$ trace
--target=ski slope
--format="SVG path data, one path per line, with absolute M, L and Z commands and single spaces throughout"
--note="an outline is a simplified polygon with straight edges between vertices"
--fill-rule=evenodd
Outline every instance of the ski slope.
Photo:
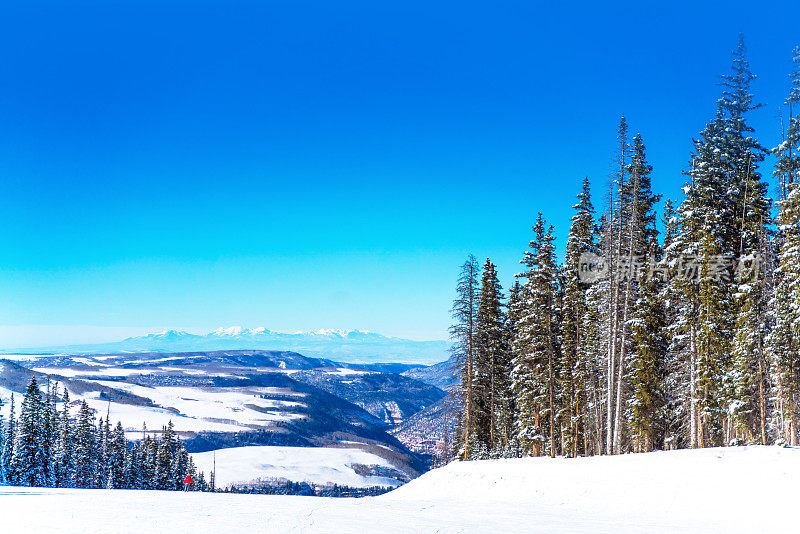
M 373 498 L 342 499 L 284 496 L 209 494 L 169 492 L 0 488 L 0 510 L 3 532 L 170 533 L 256 532 L 297 533 L 507 533 L 717 533 L 797 532 L 795 515 L 800 467 L 800 449 L 769 447 L 746 447 L 575 459 L 523 459 L 457 463 L 433 471 L 388 494 Z

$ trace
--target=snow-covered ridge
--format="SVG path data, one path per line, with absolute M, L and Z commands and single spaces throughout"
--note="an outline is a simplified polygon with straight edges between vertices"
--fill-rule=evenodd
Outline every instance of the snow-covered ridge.
M 272 331 L 265 327 L 249 328 L 238 326 L 220 327 L 202 335 L 178 330 L 168 330 L 129 338 L 116 342 L 99 344 L 45 347 L 30 349 L 9 349 L 1 352 L 89 354 L 133 352 L 177 352 L 251 349 L 293 351 L 309 356 L 335 359 L 344 362 L 396 362 L 432 364 L 448 358 L 449 341 L 417 341 L 382 335 L 377 333 L 355 329 L 348 330 L 326 329 L 288 333 Z

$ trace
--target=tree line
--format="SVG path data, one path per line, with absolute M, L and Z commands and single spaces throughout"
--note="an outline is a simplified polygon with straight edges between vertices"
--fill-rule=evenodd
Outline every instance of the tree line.
M 0 482 L 10 485 L 73 488 L 140 489 L 181 490 L 187 474 L 194 480 L 190 490 L 214 491 L 214 480 L 207 481 L 203 472 L 198 474 L 191 457 L 175 432 L 171 420 L 162 430 L 159 438 L 148 435 L 137 441 L 126 440 L 121 422 L 112 428 L 108 415 L 96 423 L 95 411 L 83 400 L 74 415 L 67 388 L 60 395 L 58 383 L 47 382 L 44 395 L 34 376 L 28 385 L 17 417 L 15 413 L 14 395 L 11 396 L 10 417 L 6 423 L 0 418 Z
M 714 115 L 692 143 L 681 202 L 665 201 L 660 214 L 656 211 L 662 197 L 651 190 L 651 167 L 642 135 L 631 136 L 624 116 L 617 130 L 618 149 L 602 212 L 594 210 L 588 177 L 577 196 L 562 264 L 556 259 L 554 228 L 539 214 L 533 227 L 533 237 L 522 259 L 523 270 L 505 295 L 494 264 L 488 258 L 482 268 L 471 254 L 460 270 L 451 331 L 458 383 L 451 398 L 457 414 L 457 432 L 445 446 L 447 456 L 465 459 L 524 455 L 577 456 L 744 444 L 796 443 L 800 409 L 800 118 L 792 113 L 800 97 L 800 47 L 792 52 L 791 88 L 785 103 L 789 121 L 781 122 L 782 144 L 770 150 L 760 145 L 746 116 L 759 106 L 750 91 L 751 73 L 741 35 L 729 73 L 721 76 L 722 91 Z M 771 153 L 776 157 L 772 172 L 778 199 L 769 198 L 764 158 Z

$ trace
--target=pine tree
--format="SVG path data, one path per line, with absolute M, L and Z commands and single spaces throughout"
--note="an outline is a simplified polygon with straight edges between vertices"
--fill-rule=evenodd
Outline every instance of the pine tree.
M 510 435 L 508 407 L 505 401 L 505 393 L 509 387 L 510 361 L 507 334 L 505 325 L 506 319 L 503 309 L 503 295 L 494 264 L 488 258 L 483 269 L 478 309 L 475 324 L 475 396 L 476 400 L 475 423 L 477 440 L 488 451 L 496 451 L 506 446 L 510 439 Z
M 665 323 L 665 331 L 668 341 L 665 359 L 665 382 L 664 447 L 669 449 L 682 448 L 690 445 L 689 436 L 694 435 L 690 427 L 689 416 L 694 413 L 693 395 L 694 387 L 692 369 L 695 360 L 693 345 L 690 341 L 690 334 L 694 325 L 694 317 L 690 314 L 693 307 L 693 301 L 685 301 L 681 294 L 682 289 L 692 296 L 694 287 L 688 282 L 676 280 L 677 267 L 681 260 L 678 249 L 681 244 L 677 239 L 681 220 L 672 200 L 668 199 L 665 203 L 662 215 L 662 221 L 664 229 L 663 252 L 658 274 L 664 281 L 660 290 L 660 299 L 664 303 Z
M 626 225 L 624 220 L 629 199 L 623 196 L 631 191 L 627 184 L 629 146 L 628 139 L 628 126 L 624 114 L 619 122 L 618 133 L 617 172 L 610 185 L 608 213 L 605 215 L 603 236 L 609 273 L 608 286 L 606 293 L 607 302 L 606 309 L 608 314 L 604 330 L 606 330 L 607 351 L 605 375 L 606 381 L 606 430 L 605 434 L 607 454 L 612 454 L 619 445 L 619 410 L 622 398 L 619 390 L 623 375 L 620 353 L 622 340 L 620 336 L 621 326 L 624 322 L 620 304 L 623 293 L 623 279 L 618 274 L 618 268 L 625 252 L 623 238 Z M 618 194 L 614 197 L 614 185 Z
M 723 253 L 743 259 L 761 253 L 770 220 L 771 200 L 766 196 L 767 184 L 761 181 L 758 165 L 764 158 L 766 151 L 751 134 L 755 130 L 747 123 L 746 113 L 761 106 L 754 103 L 749 84 L 757 77 L 749 70 L 743 38 L 740 34 L 737 50 L 733 54 L 732 74 L 722 76 L 724 92 L 719 102 L 725 126 L 719 150 L 728 185 L 727 194 L 731 197 L 734 209 L 733 218 L 728 221 L 732 240 L 724 246 Z M 732 419 L 725 432 L 726 442 L 736 437 L 749 442 L 766 441 L 764 414 L 766 373 L 763 346 L 765 323 L 763 272 L 751 279 L 733 281 L 731 310 L 735 318 L 735 331 L 731 349 L 732 355 L 727 368 L 721 371 L 725 374 L 727 411 Z
M 54 459 L 54 486 L 59 487 L 73 487 L 75 482 L 74 477 L 75 473 L 74 454 L 74 439 L 71 420 L 69 413 L 69 408 L 70 402 L 68 390 L 65 387 L 62 398 L 63 408 L 61 416 L 58 420 Z
M 634 139 L 631 161 L 627 168 L 628 180 L 620 184 L 620 199 L 617 225 L 620 229 L 619 248 L 617 263 L 611 266 L 617 273 L 618 287 L 615 302 L 619 302 L 617 311 L 618 339 L 617 343 L 619 356 L 616 366 L 613 438 L 613 452 L 618 453 L 622 451 L 628 430 L 625 426 L 624 412 L 630 387 L 628 375 L 628 361 L 632 343 L 630 322 L 635 304 L 639 298 L 638 265 L 646 258 L 650 245 L 657 243 L 657 231 L 655 227 L 655 205 L 660 199 L 660 195 L 652 194 L 650 176 L 652 169 L 646 159 L 644 142 L 641 135 L 637 134 Z
M 58 396 L 58 382 L 53 383 L 52 386 L 48 376 L 42 416 L 43 432 L 43 446 L 45 458 L 45 478 L 47 486 L 55 486 L 55 453 L 57 437 L 57 412 L 56 407 Z
M 555 261 L 552 226 L 546 229 L 544 220 L 540 212 L 534 227 L 534 237 L 522 262 L 528 269 L 520 275 L 527 280 L 522 287 L 521 301 L 524 311 L 518 322 L 514 345 L 514 358 L 512 381 L 517 411 L 516 437 L 523 454 L 538 455 L 547 452 L 553 457 L 557 454 L 556 400 L 560 353 L 558 330 L 559 319 L 556 307 L 559 299 L 558 268 Z
M 735 207 L 728 189 L 726 166 L 720 149 L 726 127 L 721 108 L 714 119 L 708 124 L 694 144 L 695 150 L 692 159 L 691 182 L 683 189 L 686 196 L 678 211 L 680 221 L 673 248 L 674 253 L 678 258 L 677 273 L 671 280 L 673 293 L 682 301 L 672 332 L 686 339 L 690 381 L 689 435 L 691 447 L 722 444 L 724 382 L 733 331 L 730 273 L 723 263 L 720 271 L 720 259 L 732 254 L 731 222 L 734 218 Z
M 5 435 L 5 424 L 2 413 L 3 401 L 0 397 L 0 484 L 6 483 L 6 478 L 5 469 L 2 460 L 2 454 L 4 449 Z
M 594 210 L 591 200 L 589 179 L 585 177 L 582 191 L 578 196 L 578 204 L 572 207 L 575 211 L 567 240 L 565 263 L 563 269 L 564 288 L 563 335 L 563 380 L 560 386 L 567 412 L 564 432 L 566 451 L 571 455 L 576 456 L 587 449 L 587 427 L 589 406 L 597 393 L 591 376 L 592 368 L 592 351 L 585 331 L 587 311 L 587 296 L 588 284 L 581 282 L 581 256 L 598 253 L 595 238 Z
M 460 383 L 457 393 L 457 404 L 460 408 L 458 425 L 460 430 L 461 438 L 459 455 L 465 460 L 472 457 L 472 448 L 476 441 L 476 428 L 475 413 L 476 409 L 475 372 L 475 333 L 479 291 L 477 278 L 480 269 L 474 256 L 469 255 L 462 267 L 457 286 L 457 294 L 451 313 L 455 323 L 449 330 L 453 341 L 452 350 L 456 360 L 460 376 Z
M 95 418 L 93 410 L 83 400 L 76 418 L 74 434 L 74 459 L 75 471 L 74 478 L 75 486 L 81 488 L 89 488 L 95 486 L 98 461 L 98 452 L 97 433 L 94 423 Z
M 639 288 L 639 294 L 635 303 L 631 320 L 632 348 L 628 364 L 630 370 L 629 377 L 631 388 L 628 423 L 634 443 L 634 449 L 638 452 L 646 452 L 663 445 L 664 413 L 666 402 L 665 394 L 667 341 L 666 336 L 666 315 L 661 293 L 663 282 L 656 274 L 654 259 L 658 256 L 657 243 L 652 242 L 649 256 L 653 259 L 646 266 Z
M 770 334 L 769 343 L 776 369 L 778 392 L 778 403 L 777 407 L 781 438 L 793 446 L 797 444 L 797 429 L 800 412 L 800 182 L 792 182 L 787 185 L 787 198 L 779 203 L 780 209 L 778 220 L 778 227 L 782 240 L 782 245 L 778 255 L 777 286 L 771 305 L 775 323 L 774 331 Z
M 122 424 L 119 421 L 111 433 L 109 440 L 107 461 L 108 465 L 108 477 L 106 483 L 106 487 L 111 488 L 122 488 L 126 487 L 125 471 L 125 462 L 127 450 Z
M 16 484 L 18 479 L 18 475 L 15 469 L 15 462 L 13 461 L 14 453 L 14 445 L 16 438 L 15 403 L 13 392 L 11 398 L 9 420 L 5 430 L 4 440 L 2 452 L 2 456 L 0 460 L 5 477 L 6 482 L 12 484 Z
M 34 376 L 28 386 L 20 410 L 19 420 L 17 424 L 12 463 L 12 470 L 15 474 L 16 482 L 21 485 L 32 486 L 47 486 L 47 466 L 45 424 L 45 408 L 39 387 Z

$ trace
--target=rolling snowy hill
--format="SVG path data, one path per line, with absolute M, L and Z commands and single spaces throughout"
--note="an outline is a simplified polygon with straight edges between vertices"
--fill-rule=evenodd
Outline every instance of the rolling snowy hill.
M 369 365 L 340 364 L 329 359 L 311 358 L 292 352 L 244 350 L 238 351 L 80 355 L 16 355 L 13 360 L 0 359 L 0 399 L 5 403 L 0 412 L 8 417 L 12 392 L 19 398 L 33 376 L 44 391 L 47 378 L 69 389 L 73 414 L 81 401 L 86 401 L 99 417 L 109 416 L 112 422 L 121 421 L 130 440 L 158 433 L 170 420 L 191 453 L 250 446 L 266 454 L 262 466 L 268 465 L 272 447 L 284 447 L 307 467 L 312 460 L 321 462 L 313 472 L 322 473 L 328 467 L 352 474 L 352 468 L 339 457 L 344 446 L 374 460 L 357 468 L 361 477 L 353 487 L 362 487 L 365 480 L 381 486 L 390 486 L 414 478 L 426 469 L 424 458 L 417 456 L 387 431 L 438 400 L 445 394 L 435 387 L 391 372 L 371 369 Z M 257 472 L 246 481 L 255 480 L 261 473 L 265 477 L 323 484 L 330 480 L 293 480 L 296 470 L 286 465 L 283 476 L 273 468 L 267 473 Z M 371 466 L 379 466 L 381 480 L 371 479 Z M 331 448 L 334 452 L 307 452 L 304 447 Z M 236 451 L 243 464 L 254 465 L 243 451 Z M 334 467 L 324 464 L 337 456 Z
M 478 533 L 492 532 L 515 533 L 724 533 L 797 532 L 796 505 L 797 481 L 800 470 L 800 448 L 744 447 L 662 452 L 623 456 L 568 459 L 536 458 L 455 463 L 430 472 L 386 495 L 362 499 L 112 490 L 84 490 L 0 487 L 0 508 L 16 512 L 3 514 L 3 527 L 7 532 L 113 533 L 214 533 L 218 532 L 263 533 Z

